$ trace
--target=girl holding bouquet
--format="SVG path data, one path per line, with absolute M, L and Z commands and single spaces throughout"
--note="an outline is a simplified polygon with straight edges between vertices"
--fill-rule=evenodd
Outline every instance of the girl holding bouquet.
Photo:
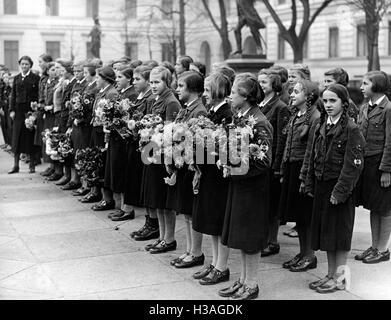
M 113 200 L 115 200 L 117 211 L 114 213 L 109 215 L 109 218 L 114 221 L 122 221 L 134 219 L 135 216 L 134 211 L 126 212 L 123 210 L 125 185 L 125 177 L 124 173 L 126 169 L 127 141 L 117 130 L 111 130 L 109 134 L 105 174 L 105 188 L 107 193 L 111 195 Z M 126 98 L 132 105 L 138 96 L 133 84 L 133 69 L 128 68 L 117 72 L 117 88 L 119 91 L 119 100 L 124 102 Z
M 146 250 L 153 254 L 176 250 L 177 244 L 175 240 L 175 229 L 176 213 L 171 210 L 166 210 L 167 186 L 163 180 L 167 175 L 165 166 L 163 161 L 159 164 L 147 163 L 146 154 L 142 153 L 144 163 L 144 167 L 141 191 L 142 204 L 147 210 L 152 217 L 157 213 L 158 218 L 160 239 L 146 246 Z M 163 67 L 156 67 L 151 71 L 150 78 L 150 85 L 152 92 L 156 97 L 152 104 L 148 106 L 147 113 L 151 113 L 160 116 L 166 124 L 174 121 L 181 107 L 179 103 L 171 89 L 172 75 L 170 71 Z M 175 226 L 173 228 L 167 226 Z
M 252 121 L 252 133 L 247 132 L 244 139 L 261 151 L 258 156 L 251 157 L 249 145 L 245 143 L 241 145 L 240 155 L 249 157 L 247 163 L 241 159 L 240 168 L 230 165 L 235 158 L 233 149 L 229 147 L 228 162 L 225 167 L 228 171 L 229 185 L 225 216 L 222 235 L 222 244 L 230 248 L 241 250 L 241 272 L 240 279 L 231 286 L 219 291 L 219 296 L 230 297 L 235 300 L 247 300 L 254 299 L 259 295 L 258 278 L 260 251 L 266 248 L 268 243 L 269 195 L 268 173 L 272 162 L 272 151 L 273 129 L 270 123 L 260 110 L 258 105 L 264 98 L 264 94 L 255 76 L 246 72 L 237 76 L 233 85 L 230 97 L 233 109 L 236 114 L 234 120 L 241 122 Z M 236 140 L 237 130 L 229 129 L 228 140 Z
M 229 280 L 229 270 L 227 266 L 229 253 L 229 249 L 221 244 L 221 238 L 227 200 L 228 188 L 228 180 L 224 178 L 221 172 L 217 167 L 215 163 L 206 163 L 199 165 L 201 172 L 199 191 L 198 195 L 194 195 L 193 212 L 193 229 L 198 232 L 204 234 L 211 235 L 212 239 L 212 262 L 194 274 L 193 278 L 200 280 L 200 284 L 205 285 L 212 285 Z M 217 125 L 227 124 L 232 122 L 232 111 L 227 99 L 231 91 L 232 84 L 228 77 L 218 73 L 214 73 L 205 79 L 205 86 L 204 96 L 208 105 L 211 106 L 207 117 Z M 203 161 L 206 161 L 206 156 Z
M 193 204 L 193 190 L 192 183 L 194 176 L 194 171 L 189 171 L 189 164 L 184 163 L 182 168 L 168 167 L 171 171 L 177 172 L 176 185 L 168 187 L 167 202 L 167 208 L 185 215 L 187 248 L 185 253 L 176 259 L 172 260 L 171 264 L 178 268 L 188 268 L 203 264 L 205 258 L 202 252 L 202 234 L 192 229 L 192 225 L 191 220 Z M 179 98 L 183 105 L 175 121 L 177 123 L 184 123 L 193 118 L 197 118 L 200 116 L 206 116 L 207 112 L 202 102 L 202 95 L 204 91 L 204 79 L 198 72 L 192 71 L 186 71 L 179 76 L 177 90 Z M 175 224 L 173 225 L 167 225 L 166 228 L 171 229 L 175 232 Z M 193 143 L 193 141 L 184 141 L 184 143 Z

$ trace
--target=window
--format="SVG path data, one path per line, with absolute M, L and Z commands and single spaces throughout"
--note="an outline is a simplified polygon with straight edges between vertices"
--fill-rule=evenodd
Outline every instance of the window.
M 17 13 L 17 0 L 4 0 L 4 14 L 12 15 L 16 15 Z
M 337 27 L 333 27 L 329 29 L 329 56 L 330 58 L 334 58 L 339 56 L 339 30 Z
M 357 56 L 360 57 L 366 56 L 368 55 L 367 38 L 366 27 L 365 25 L 366 24 L 357 26 Z
M 172 19 L 173 3 L 173 1 L 171 0 L 162 0 L 161 8 L 162 12 L 162 19 Z
M 285 41 L 281 35 L 279 35 L 278 38 L 278 60 L 284 60 L 285 58 Z
M 18 41 L 4 41 L 4 62 L 5 64 L 9 69 L 14 71 L 18 70 L 19 49 L 19 45 Z
M 99 15 L 99 0 L 87 0 L 87 17 L 95 17 Z
M 172 45 L 168 43 L 163 43 L 162 45 L 161 43 L 162 57 L 162 61 L 168 61 L 173 62 L 173 54 Z
M 59 4 L 58 0 L 46 0 L 46 15 L 51 16 L 58 16 L 59 14 Z
M 60 57 L 61 56 L 60 47 L 60 42 L 58 41 L 47 41 L 46 44 L 46 53 L 52 56 L 53 59 L 56 59 Z
M 132 42 L 128 42 L 130 43 L 126 43 L 126 50 L 125 55 L 129 57 L 133 60 L 137 60 L 138 58 L 138 43 Z
M 128 18 L 137 18 L 137 0 L 125 0 L 125 7 L 126 13 Z

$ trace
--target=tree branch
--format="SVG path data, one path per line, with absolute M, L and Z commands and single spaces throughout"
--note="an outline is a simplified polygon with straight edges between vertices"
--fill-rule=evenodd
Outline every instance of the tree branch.
M 213 14 L 212 14 L 208 4 L 206 1 L 207 0 L 202 0 L 202 2 L 212 23 L 218 32 L 221 34 L 221 29 L 217 24 L 214 18 Z
M 277 25 L 280 31 L 280 33 L 288 33 L 287 29 L 286 28 L 282 22 L 278 15 L 271 4 L 269 0 L 263 0 L 264 3 L 266 7 L 271 15 L 273 19 Z

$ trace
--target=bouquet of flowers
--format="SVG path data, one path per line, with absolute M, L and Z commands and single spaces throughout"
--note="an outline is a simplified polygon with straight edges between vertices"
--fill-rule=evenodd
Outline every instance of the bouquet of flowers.
M 81 177 L 83 177 L 88 183 L 91 186 L 99 180 L 100 173 L 104 166 L 103 155 L 102 151 L 98 148 L 94 147 L 95 148 L 88 148 L 77 151 L 75 158 L 75 163 L 76 161 L 75 167 Z
M 195 149 L 200 148 L 199 150 L 214 150 L 215 142 L 215 133 L 217 126 L 208 118 L 204 116 L 199 116 L 201 117 L 191 119 L 187 122 L 189 129 L 193 136 L 194 140 L 194 145 Z
M 44 106 L 41 104 L 37 102 L 31 102 L 31 109 L 35 112 L 44 111 Z
M 69 116 L 73 119 L 79 120 L 83 120 L 85 117 L 86 110 L 85 110 L 83 105 L 82 102 L 82 98 L 80 94 L 75 94 L 75 95 L 71 100 L 71 107 L 70 114 Z
M 106 99 L 100 99 L 95 110 L 95 111 L 94 115 L 96 123 L 100 126 L 103 126 L 104 124 L 104 109 L 107 108 L 110 103 L 110 101 Z
M 109 102 L 103 106 L 103 121 L 104 125 L 107 130 L 114 130 L 118 132 L 121 136 L 124 139 L 130 136 L 131 134 L 128 129 L 128 123 L 131 118 L 133 108 L 133 104 L 131 103 L 129 99 L 122 99 L 124 100 L 119 100 L 115 102 Z
M 161 140 L 159 138 L 156 134 L 163 132 L 164 127 L 163 123 L 163 119 L 157 115 L 150 114 L 146 115 L 140 120 L 136 122 L 135 127 L 138 132 L 140 139 L 139 143 L 140 151 L 145 147 L 152 141 L 152 138 L 155 134 L 154 141 L 159 144 Z
M 59 133 L 52 129 L 53 130 L 46 129 L 43 133 L 43 140 L 46 147 L 46 154 L 53 160 L 57 161 L 64 162 L 65 160 L 73 151 L 71 147 L 71 143 L 70 139 L 67 135 Z
M 37 112 L 28 112 L 25 119 L 25 125 L 28 130 L 34 130 L 35 126 L 36 128 Z

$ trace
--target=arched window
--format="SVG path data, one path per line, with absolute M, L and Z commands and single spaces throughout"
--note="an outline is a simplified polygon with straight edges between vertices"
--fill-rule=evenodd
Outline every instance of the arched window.
M 210 46 L 208 42 L 204 41 L 205 42 L 202 42 L 200 49 L 200 62 L 202 62 L 206 67 L 206 73 L 208 74 L 210 73 L 211 65 L 211 51 Z
M 244 54 L 255 55 L 257 54 L 257 49 L 256 44 L 252 36 L 248 36 L 245 40 L 244 42 L 243 51 Z

